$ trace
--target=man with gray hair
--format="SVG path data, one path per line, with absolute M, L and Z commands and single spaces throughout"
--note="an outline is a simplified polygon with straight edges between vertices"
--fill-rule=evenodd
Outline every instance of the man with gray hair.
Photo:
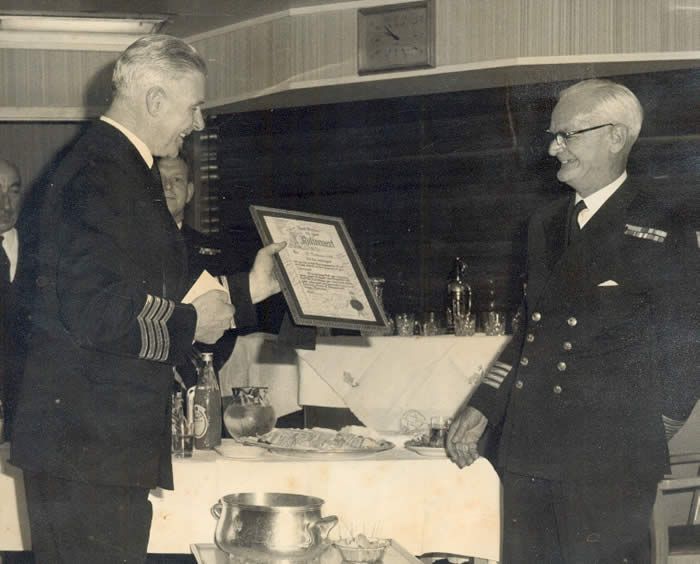
M 170 445 L 170 396 L 173 366 L 185 362 L 194 341 L 214 343 L 234 320 L 239 328 L 255 322 L 253 305 L 280 290 L 272 271 L 272 258 L 285 244 L 270 245 L 259 251 L 251 272 L 229 278 L 229 292 L 208 291 L 189 304 L 180 302 L 188 289 L 187 259 L 181 235 L 167 208 L 154 157 L 177 155 L 186 136 L 204 127 L 201 109 L 204 99 L 206 64 L 193 48 L 175 37 L 156 35 L 137 40 L 118 58 L 113 75 L 114 99 L 110 107 L 61 162 L 47 190 L 39 221 L 39 260 L 33 334 L 27 361 L 12 440 L 11 462 L 23 469 L 35 559 L 38 563 L 79 562 L 120 563 L 145 561 L 152 513 L 148 492 L 153 487 L 173 488 Z
M 485 375 L 482 382 L 450 428 L 447 445 L 451 458 L 462 468 L 478 459 L 477 442 L 488 425 L 500 436 L 495 463 L 504 484 L 503 563 L 649 563 L 649 524 L 658 481 L 668 468 L 667 440 L 679 429 L 697 401 L 697 298 L 698 246 L 683 209 L 677 209 L 643 179 L 627 178 L 627 157 L 640 132 L 644 112 L 635 95 L 624 86 L 607 80 L 586 80 L 563 90 L 551 116 L 549 154 L 559 161 L 558 179 L 574 191 L 534 214 L 528 229 L 528 282 L 524 310 L 526 322 Z
M 29 187 L 22 182 L 20 172 L 15 164 L 0 157 L 0 401 L 4 409 L 4 415 L 0 409 L 0 442 L 9 437 L 16 400 L 17 390 L 24 360 L 28 327 L 27 308 L 30 297 L 29 291 L 30 287 L 32 257 L 30 257 L 27 230 L 18 230 L 20 213 Z

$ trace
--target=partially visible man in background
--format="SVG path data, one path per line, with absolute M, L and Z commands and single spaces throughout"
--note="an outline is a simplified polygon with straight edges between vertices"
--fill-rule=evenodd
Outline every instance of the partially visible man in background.
M 204 270 L 216 277 L 228 275 L 233 269 L 233 257 L 218 240 L 191 227 L 184 220 L 185 210 L 194 195 L 194 184 L 189 164 L 182 156 L 158 158 L 157 163 L 162 181 L 167 207 L 180 231 L 187 254 L 189 285 L 193 284 Z M 213 345 L 199 343 L 195 346 L 200 352 L 209 351 L 214 353 L 214 366 L 217 372 L 230 356 L 236 341 L 236 333 L 232 330 L 227 330 L 221 338 Z M 176 373 L 184 387 L 188 388 L 196 384 L 197 375 L 192 361 L 179 366 Z M 245 319 L 245 326 L 253 325 L 257 320 L 254 314 Z M 235 278 L 225 280 L 229 287 L 236 284 Z M 240 259 L 235 262 L 241 264 Z
M 29 285 L 26 281 L 30 271 L 31 258 L 25 250 L 27 241 L 24 231 L 20 233 L 18 229 L 18 222 L 23 203 L 28 189 L 23 183 L 18 169 L 13 163 L 0 158 L 0 397 L 4 410 L 4 422 L 0 417 L 0 442 L 10 436 L 16 401 L 17 389 L 23 369 L 28 331 Z
M 152 515 L 148 489 L 159 487 L 173 489 L 170 431 L 170 397 L 172 386 L 172 366 L 186 361 L 194 341 L 214 343 L 239 315 L 280 289 L 272 273 L 272 258 L 285 244 L 268 245 L 258 253 L 251 272 L 240 274 L 240 292 L 231 292 L 232 305 L 224 292 L 208 291 L 189 304 L 180 302 L 188 289 L 187 259 L 181 235 L 168 210 L 154 156 L 177 156 L 187 135 L 204 127 L 201 109 L 204 99 L 206 64 L 194 48 L 174 36 L 154 35 L 137 40 L 120 55 L 113 72 L 113 101 L 103 116 L 87 131 L 58 166 L 41 207 L 39 230 L 39 269 L 32 335 L 12 437 L 11 462 L 23 470 L 34 555 L 38 564 L 75 563 L 140 563 L 145 561 Z
M 698 208 L 694 202 L 675 203 L 644 178 L 627 178 L 627 160 L 642 127 L 643 111 L 635 95 L 623 85 L 604 80 L 587 80 L 563 90 L 551 116 L 549 154 L 560 162 L 556 177 L 574 190 L 533 215 L 528 228 L 528 289 L 525 306 L 526 322 L 484 377 L 465 409 L 456 418 L 448 434 L 447 451 L 460 468 L 478 458 L 477 442 L 487 425 L 502 429 L 496 464 L 503 482 L 504 502 L 502 560 L 503 564 L 543 562 L 576 564 L 649 563 L 650 557 L 648 530 L 657 484 L 668 467 L 667 441 L 681 427 L 698 398 L 698 280 L 700 247 L 687 212 Z

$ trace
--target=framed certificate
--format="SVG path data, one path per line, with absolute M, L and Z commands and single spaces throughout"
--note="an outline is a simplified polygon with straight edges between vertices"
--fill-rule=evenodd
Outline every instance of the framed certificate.
M 250 205 L 251 214 L 264 244 L 286 241 L 287 245 L 275 258 L 276 276 L 296 324 L 347 329 L 375 329 L 387 326 L 387 320 L 374 292 L 342 218 Z

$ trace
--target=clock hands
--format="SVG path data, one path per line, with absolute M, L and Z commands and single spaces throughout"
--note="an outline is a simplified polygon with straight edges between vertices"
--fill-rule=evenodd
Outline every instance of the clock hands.
M 384 25 L 384 28 L 387 34 L 391 36 L 394 40 L 398 40 L 401 38 L 393 32 L 388 26 L 389 25 Z

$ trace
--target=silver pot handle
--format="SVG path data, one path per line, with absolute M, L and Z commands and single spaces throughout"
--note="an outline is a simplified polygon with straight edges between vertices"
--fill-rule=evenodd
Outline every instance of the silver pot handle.
M 222 502 L 218 502 L 212 506 L 210 510 L 211 513 L 214 518 L 218 520 L 220 518 L 222 509 Z
M 333 528 L 338 522 L 337 516 L 333 515 L 321 518 L 314 522 L 310 527 L 311 530 L 315 529 L 318 531 L 319 539 L 324 540 Z

